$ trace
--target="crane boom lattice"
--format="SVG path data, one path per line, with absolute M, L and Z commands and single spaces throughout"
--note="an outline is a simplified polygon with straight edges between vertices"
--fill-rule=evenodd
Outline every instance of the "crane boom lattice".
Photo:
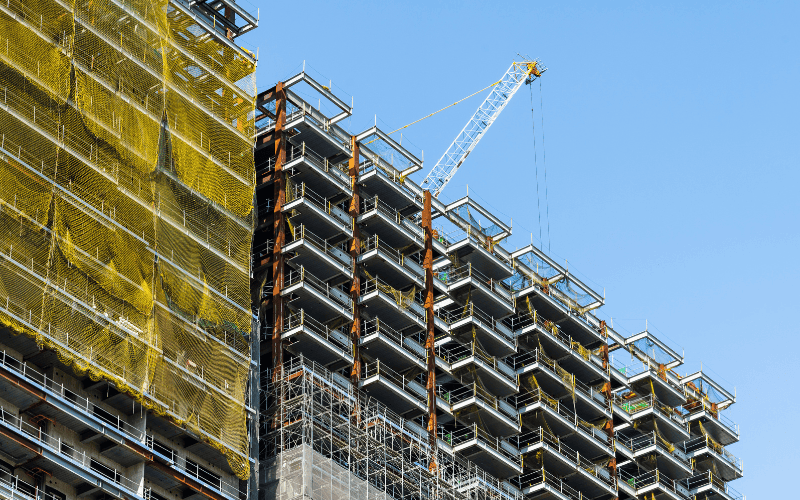
M 430 190 L 434 196 L 438 196 L 498 116 L 524 82 L 529 82 L 540 76 L 547 69 L 541 67 L 538 61 L 514 62 L 502 78 L 492 89 L 487 97 L 479 107 L 453 142 L 422 182 L 421 188 Z

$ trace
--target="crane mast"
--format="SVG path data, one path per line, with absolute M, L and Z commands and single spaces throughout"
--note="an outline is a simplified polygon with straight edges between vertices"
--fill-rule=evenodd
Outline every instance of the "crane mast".
M 492 88 L 490 93 L 436 164 L 427 175 L 421 185 L 423 189 L 430 190 L 433 196 L 438 196 L 498 116 L 524 82 L 529 82 L 539 77 L 547 68 L 541 68 L 538 61 L 513 62 L 509 69 L 504 75 Z

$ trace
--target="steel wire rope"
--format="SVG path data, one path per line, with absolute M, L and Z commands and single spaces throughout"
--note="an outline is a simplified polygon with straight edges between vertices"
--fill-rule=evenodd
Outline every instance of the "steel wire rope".
M 546 157 L 546 152 L 544 132 L 543 102 L 542 92 L 542 82 L 540 78 L 540 105 L 542 126 L 541 126 L 543 154 L 544 176 L 546 203 L 546 216 L 547 222 L 548 244 L 548 252 L 552 251 L 551 250 L 550 228 L 549 213 L 549 202 L 547 180 Z
M 540 194 L 538 174 L 538 165 L 536 145 L 535 126 L 535 122 L 533 102 L 532 87 L 529 87 L 530 93 L 531 111 L 532 127 L 532 131 L 534 151 L 535 177 L 536 178 L 537 206 L 539 226 L 539 241 L 543 243 L 542 234 L 541 212 L 540 199 Z

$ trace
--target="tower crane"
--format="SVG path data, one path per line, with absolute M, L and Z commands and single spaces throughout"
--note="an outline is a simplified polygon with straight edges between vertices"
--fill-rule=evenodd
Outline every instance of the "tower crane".
M 501 79 L 492 88 L 490 93 L 479 107 L 453 142 L 422 182 L 421 187 L 430 191 L 434 197 L 438 196 L 465 160 L 523 83 L 529 83 L 539 77 L 547 69 L 542 67 L 538 61 L 531 61 L 525 60 L 521 62 L 513 62 L 511 66 Z

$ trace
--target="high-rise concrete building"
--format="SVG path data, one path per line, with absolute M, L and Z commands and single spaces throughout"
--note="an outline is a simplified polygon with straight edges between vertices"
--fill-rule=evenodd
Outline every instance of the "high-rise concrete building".
M 742 498 L 728 483 L 742 475 L 742 464 L 726 447 L 739 439 L 738 427 L 724 414 L 736 397 L 703 373 L 679 374 L 684 356 L 646 331 L 625 337 L 595 315 L 605 299 L 533 245 L 512 252 L 502 245 L 513 228 L 467 196 L 446 206 L 407 177 L 422 168 L 422 158 L 376 127 L 352 136 L 338 124 L 352 113 L 350 105 L 304 72 L 262 93 L 257 97 L 256 184 L 257 219 L 254 240 L 254 294 L 261 323 L 260 478 L 261 499 L 493 499 L 554 498 L 559 499 L 734 500 Z
M 255 27 L 257 20 L 233 1 L 143 0 L 7 0 L 0 5 L 0 361 L 0 497 L 19 499 L 244 499 L 255 492 L 253 447 L 257 383 L 251 380 L 252 315 L 249 288 L 254 182 L 252 139 L 254 132 L 255 56 L 237 45 L 236 37 Z

